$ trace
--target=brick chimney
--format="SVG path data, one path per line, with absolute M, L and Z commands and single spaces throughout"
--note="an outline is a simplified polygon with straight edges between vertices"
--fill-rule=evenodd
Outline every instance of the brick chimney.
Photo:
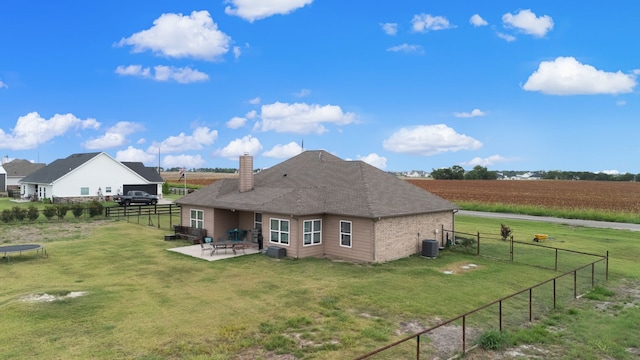
M 253 161 L 253 157 L 247 153 L 243 154 L 245 155 L 240 156 L 239 173 L 239 192 L 244 192 L 248 191 L 253 190 L 254 186 Z

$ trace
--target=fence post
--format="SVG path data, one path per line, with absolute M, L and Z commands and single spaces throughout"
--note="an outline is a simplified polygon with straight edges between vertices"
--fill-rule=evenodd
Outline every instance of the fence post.
M 502 300 L 500 300 L 499 303 L 499 329 L 501 333 L 502 331 Z
M 462 319 L 462 354 L 464 355 L 466 352 L 466 316 L 463 316 Z
M 419 360 L 420 356 L 420 335 L 416 336 L 417 341 L 416 344 L 416 360 Z
M 595 262 L 591 264 L 591 286 L 592 290 L 595 286 Z
M 532 322 L 532 292 L 533 288 L 530 288 L 529 291 L 529 322 Z
M 608 262 L 609 256 L 609 252 L 607 249 L 606 256 L 606 263 L 605 268 L 606 266 L 606 281 L 608 281 L 609 267 L 609 260 Z
M 477 235 L 477 255 L 480 255 L 480 233 L 478 230 Z
M 577 270 L 574 270 L 574 298 L 577 298 Z
M 514 242 L 513 235 L 511 235 L 510 240 L 510 259 L 512 263 L 514 260 Z
M 554 278 L 553 281 L 553 306 L 555 310 L 556 308 L 556 278 Z

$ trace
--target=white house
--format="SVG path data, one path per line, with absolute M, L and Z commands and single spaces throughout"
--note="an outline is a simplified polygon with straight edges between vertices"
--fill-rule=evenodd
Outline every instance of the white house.
M 152 194 L 161 195 L 163 181 L 159 173 L 153 168 L 146 167 L 141 163 L 123 163 L 116 160 L 104 152 L 98 153 L 84 153 L 74 154 L 64 159 L 59 159 L 27 176 L 20 181 L 21 193 L 24 198 L 51 199 L 54 203 L 56 199 L 62 198 L 82 201 L 103 198 L 107 201 L 112 196 L 128 189 L 144 190 Z

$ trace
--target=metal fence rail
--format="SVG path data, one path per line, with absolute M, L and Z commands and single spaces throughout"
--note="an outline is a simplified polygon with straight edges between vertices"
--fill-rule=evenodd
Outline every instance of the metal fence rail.
M 462 238 L 466 240 L 457 244 L 452 240 L 451 246 L 460 246 L 463 251 L 480 254 L 481 247 L 484 252 L 492 251 L 491 240 L 498 240 L 504 249 L 497 258 L 551 269 L 564 272 L 552 278 L 525 289 L 504 297 L 392 343 L 355 359 L 392 359 L 401 358 L 442 357 L 432 346 L 421 344 L 421 336 L 427 336 L 443 327 L 456 325 L 460 328 L 459 339 L 450 339 L 459 343 L 459 351 L 464 355 L 469 349 L 474 337 L 482 331 L 494 329 L 502 331 L 506 328 L 513 328 L 534 320 L 551 310 L 557 308 L 561 302 L 575 299 L 608 280 L 608 251 L 605 256 L 516 241 L 511 237 L 508 241 L 489 236 L 481 237 L 480 233 L 474 234 L 455 233 L 451 239 Z M 522 246 L 534 246 L 533 252 L 519 254 L 515 249 Z M 536 260 L 541 254 L 547 258 L 543 260 Z M 585 257 L 592 260 L 585 265 Z M 558 270 L 569 266 L 572 270 Z M 415 339 L 415 346 L 410 345 Z M 454 354 L 446 354 L 446 358 Z M 580 260 L 582 265 L 576 265 Z

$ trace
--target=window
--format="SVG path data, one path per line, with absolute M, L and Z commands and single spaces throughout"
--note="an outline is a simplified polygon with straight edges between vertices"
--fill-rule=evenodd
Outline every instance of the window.
M 87 187 L 81 187 L 81 195 L 89 195 L 89 188 Z
M 270 224 L 271 225 L 270 232 L 270 242 L 283 244 L 288 246 L 289 242 L 289 220 L 275 219 L 271 219 Z
M 111 188 L 112 187 L 109 186 L 105 187 L 105 193 L 111 193 Z
M 191 227 L 196 228 L 203 228 L 204 224 L 204 212 L 201 210 L 191 209 L 190 214 L 190 221 Z
M 320 219 L 315 220 L 305 220 L 303 224 L 303 245 L 313 245 L 321 243 L 321 230 L 322 224 Z
M 340 221 L 340 246 L 349 247 L 353 246 L 352 245 L 352 223 L 349 221 Z
M 258 212 L 254 213 L 254 228 L 257 229 L 262 229 L 262 213 L 256 213 Z

